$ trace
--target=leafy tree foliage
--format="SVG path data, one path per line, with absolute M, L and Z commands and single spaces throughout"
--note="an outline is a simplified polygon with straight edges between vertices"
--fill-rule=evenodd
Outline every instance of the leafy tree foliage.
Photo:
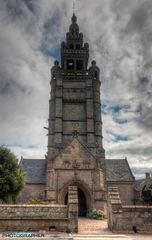
M 3 202 L 8 203 L 15 202 L 15 201 L 19 196 L 20 191 L 21 191 L 24 186 L 25 179 L 25 175 L 21 169 L 18 163 L 18 161 L 14 154 L 7 148 L 3 147 L 0 147 L 0 200 Z

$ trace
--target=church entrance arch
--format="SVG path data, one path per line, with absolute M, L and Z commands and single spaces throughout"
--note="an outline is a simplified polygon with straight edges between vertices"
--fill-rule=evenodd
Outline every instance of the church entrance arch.
M 91 211 L 92 201 L 91 194 L 90 194 L 91 192 L 86 184 L 81 183 L 83 182 L 76 181 L 78 182 L 72 181 L 71 183 L 71 181 L 65 185 L 59 192 L 58 199 L 58 203 L 67 205 L 66 204 L 68 203 L 68 186 L 77 186 L 78 188 L 78 200 L 79 216 L 84 217 L 88 216 L 88 215 Z
M 86 197 L 83 191 L 79 188 L 78 189 L 78 206 L 79 216 L 82 217 L 86 217 L 87 215 L 87 204 Z M 64 204 L 67 205 L 68 203 L 68 192 L 67 192 L 64 200 Z

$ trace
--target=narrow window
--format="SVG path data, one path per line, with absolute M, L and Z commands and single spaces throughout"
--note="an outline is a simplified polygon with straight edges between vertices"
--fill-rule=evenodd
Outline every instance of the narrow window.
M 70 49 L 74 49 L 74 48 L 73 44 L 70 44 L 69 47 Z
M 67 60 L 67 69 L 69 70 L 73 70 L 74 68 L 74 61 L 72 59 L 68 59 L 70 60 Z
M 83 68 L 83 61 L 81 60 L 77 60 L 76 64 L 77 70 L 82 70 Z
M 78 44 L 76 44 L 76 49 L 80 49 L 80 45 Z
M 94 75 L 97 80 L 98 78 L 98 73 L 99 72 L 95 71 Z

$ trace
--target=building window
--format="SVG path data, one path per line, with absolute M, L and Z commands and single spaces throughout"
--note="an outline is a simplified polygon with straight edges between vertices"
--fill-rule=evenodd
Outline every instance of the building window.
M 76 64 L 77 70 L 82 70 L 83 68 L 83 61 L 81 60 L 77 60 Z
M 80 49 L 80 44 L 76 44 L 76 49 Z
M 96 70 L 94 73 L 95 78 L 98 79 L 98 72 Z
M 74 48 L 73 44 L 70 44 L 69 47 L 70 49 L 74 49 Z
M 73 70 L 74 68 L 74 61 L 72 59 L 68 59 L 70 60 L 67 60 L 67 69 L 70 70 L 70 69 Z

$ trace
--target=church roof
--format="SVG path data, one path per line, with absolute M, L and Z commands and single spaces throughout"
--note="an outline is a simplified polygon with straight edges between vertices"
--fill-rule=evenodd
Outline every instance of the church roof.
M 121 181 L 119 182 L 130 181 L 134 181 L 134 177 L 131 171 L 127 161 L 126 159 L 106 159 L 106 168 L 107 172 L 106 177 L 108 182 L 113 182 Z M 46 159 L 22 159 L 20 164 L 23 171 L 27 174 L 27 178 L 26 182 L 32 184 L 45 184 L 46 176 Z
M 107 181 L 113 181 L 111 182 L 120 181 L 122 182 L 127 181 L 134 181 L 134 177 L 130 168 L 127 160 L 125 159 L 106 159 L 106 177 Z
M 46 160 L 44 159 L 26 159 L 22 158 L 20 164 L 22 169 L 27 175 L 26 179 L 26 183 L 35 184 L 45 184 L 46 174 Z

